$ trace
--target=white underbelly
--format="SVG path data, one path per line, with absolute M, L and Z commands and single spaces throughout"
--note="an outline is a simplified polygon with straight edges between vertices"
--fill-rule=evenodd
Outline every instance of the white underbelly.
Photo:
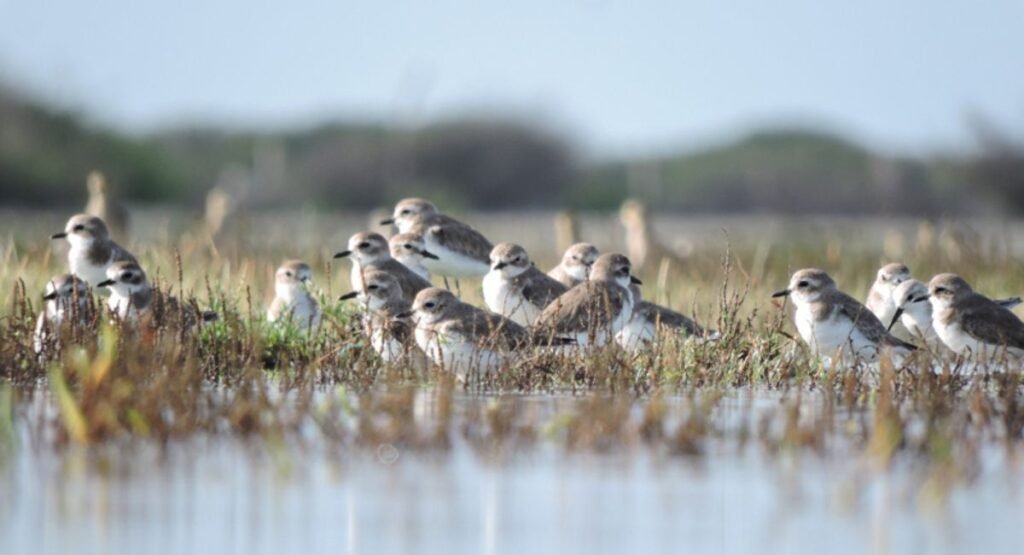
M 888 326 L 892 321 L 895 315 L 896 311 L 895 303 L 890 301 L 872 307 L 872 311 L 885 326 Z
M 138 318 L 138 309 L 133 304 L 130 297 L 124 297 L 113 293 L 107 300 L 109 310 L 123 321 L 132 322 Z
M 877 357 L 877 345 L 865 337 L 854 325 L 851 320 L 834 315 L 816 322 L 809 310 L 797 310 L 795 322 L 802 339 L 808 344 L 812 351 L 821 356 L 833 357 L 838 353 L 848 356 L 853 356 L 871 360 Z
M 905 312 L 901 317 L 901 322 L 913 338 L 923 341 L 929 345 L 933 345 L 939 340 L 936 332 L 935 332 L 931 318 L 923 318 L 911 313 Z
M 430 272 L 451 277 L 466 277 L 483 276 L 489 272 L 489 263 L 449 249 L 438 243 L 428 234 L 425 240 L 427 250 L 438 256 L 438 260 L 430 259 L 424 259 L 424 265 Z
M 622 348 L 628 351 L 635 351 L 640 349 L 650 342 L 654 341 L 656 334 L 655 325 L 644 318 L 638 317 L 633 317 L 616 335 L 616 341 Z
M 396 340 L 381 327 L 377 327 L 370 330 L 370 340 L 372 348 L 376 352 L 383 362 L 388 363 L 395 362 L 402 358 L 405 350 L 404 345 L 400 342 Z
M 107 279 L 106 272 L 108 264 L 95 265 L 90 263 L 84 254 L 79 256 L 73 250 L 69 258 L 69 266 L 71 273 L 86 281 L 90 286 L 94 287 L 99 283 Z
M 449 372 L 453 372 L 460 380 L 465 380 L 466 376 L 475 374 L 482 375 L 498 370 L 506 364 L 508 355 L 506 353 L 481 349 L 467 343 L 447 341 L 443 338 L 439 338 L 431 331 L 417 326 L 415 333 L 416 340 L 419 347 L 434 364 Z
M 483 282 L 483 290 L 485 303 L 491 311 L 503 315 L 518 324 L 527 327 L 532 326 L 540 314 L 541 309 L 529 302 L 510 287 L 508 282 L 502 279 L 499 273 L 491 271 L 485 276 Z

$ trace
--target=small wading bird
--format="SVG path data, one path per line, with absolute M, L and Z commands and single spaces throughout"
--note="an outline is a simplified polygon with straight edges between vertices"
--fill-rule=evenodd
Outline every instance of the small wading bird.
M 64 274 L 52 278 L 47 284 L 43 298 L 45 305 L 38 317 L 33 339 L 33 347 L 37 355 L 58 347 L 60 338 L 67 328 L 77 325 L 85 325 L 92 321 L 96 312 L 94 303 L 89 286 L 85 281 L 71 274 Z
M 370 342 L 372 348 L 384 362 L 391 363 L 401 361 L 409 363 L 416 369 L 426 369 L 426 360 L 422 352 L 417 349 L 413 331 L 414 325 L 411 318 L 411 304 L 403 296 L 398 281 L 389 273 L 378 271 L 370 271 L 365 274 L 362 289 L 342 295 L 339 300 L 355 299 L 366 309 L 362 317 L 363 330 Z
M 319 304 L 310 292 L 308 288 L 312 281 L 312 271 L 309 265 L 302 261 L 296 260 L 290 260 L 283 263 L 275 272 L 275 297 L 270 306 L 267 313 L 267 321 L 272 322 L 280 322 L 287 321 L 307 330 L 318 328 L 321 320 L 321 314 Z
M 154 328 L 161 327 L 174 322 L 187 329 L 203 322 L 215 321 L 218 315 L 213 312 L 202 312 L 194 303 L 184 304 L 176 298 L 153 288 L 148 281 L 145 272 L 134 262 L 122 261 L 111 265 L 107 271 L 107 280 L 97 283 L 96 287 L 108 287 L 112 292 L 107 302 L 109 310 L 122 322 L 136 324 L 144 321 Z
M 897 309 L 893 294 L 894 289 L 902 283 L 912 278 L 909 268 L 905 265 L 898 263 L 892 263 L 884 266 L 878 270 L 875 281 L 872 285 L 865 303 L 868 309 L 877 316 L 880 321 L 887 324 L 892 320 Z
M 896 357 L 903 357 L 917 348 L 893 336 L 873 313 L 853 298 L 839 290 L 830 276 L 820 269 L 804 269 L 794 273 L 787 288 L 773 294 L 773 298 L 790 297 L 796 309 L 794 317 L 796 326 L 803 340 L 816 355 L 832 358 L 846 358 L 871 362 L 878 360 L 880 352 L 887 352 Z
M 363 289 L 363 276 L 370 271 L 382 271 L 391 275 L 397 280 L 406 299 L 411 300 L 420 291 L 432 286 L 430 282 L 420 276 L 400 262 L 392 258 L 388 241 L 380 234 L 368 232 L 362 232 L 354 235 L 349 239 L 348 249 L 335 254 L 334 258 L 352 257 L 353 263 L 350 276 L 352 290 L 358 291 Z
M 413 316 L 415 323 L 415 338 L 418 346 L 434 364 L 464 380 L 468 374 L 475 371 L 485 375 L 507 365 L 532 347 L 564 342 L 536 335 L 501 315 L 486 311 L 461 301 L 450 291 L 438 288 L 428 288 L 417 294 L 412 306 L 412 312 L 401 316 Z
M 717 332 L 708 332 L 685 315 L 670 309 L 642 299 L 640 287 L 635 284 L 630 284 L 630 290 L 634 305 L 632 317 L 616 336 L 616 341 L 620 346 L 628 351 L 637 351 L 648 346 L 656 340 L 661 333 L 673 333 L 712 339 L 717 338 Z
M 492 270 L 484 277 L 483 284 L 484 300 L 489 309 L 510 319 L 520 325 L 527 327 L 533 325 L 543 309 L 552 301 L 568 290 L 564 285 L 540 271 L 532 264 L 525 250 L 520 246 L 512 243 L 504 242 L 495 246 L 490 255 Z
M 406 198 L 397 203 L 392 218 L 382 220 L 381 225 L 396 225 L 401 233 L 412 233 L 422 237 L 427 250 L 437 256 L 437 260 L 431 259 L 424 260 L 424 265 L 432 272 L 448 277 L 476 277 L 485 275 L 489 270 L 489 255 L 494 246 L 483 235 L 468 225 L 439 212 L 435 205 L 423 199 L 415 198 Z
M 569 288 L 573 287 L 588 279 L 591 267 L 599 255 L 598 249 L 590 243 L 577 243 L 572 245 L 565 251 L 559 264 L 547 274 Z
M 928 286 L 917 280 L 911 279 L 902 283 L 893 290 L 893 296 L 897 309 L 889 325 L 890 330 L 898 320 L 910 333 L 914 338 L 918 339 L 931 348 L 935 348 L 942 344 L 934 328 L 932 306 L 929 300 Z M 1022 300 L 1018 298 L 993 300 L 995 303 L 1007 309 L 1011 309 L 1021 304 Z
M 438 260 L 437 256 L 427 250 L 422 237 L 409 233 L 402 233 L 392 236 L 389 240 L 389 246 L 392 257 L 404 265 L 426 281 L 430 281 L 431 277 L 430 273 L 423 263 L 425 259 Z
M 111 239 L 106 225 L 101 218 L 85 214 L 78 214 L 69 219 L 63 232 L 53 234 L 50 239 L 66 239 L 71 247 L 68 253 L 68 261 L 70 272 L 95 287 L 98 283 L 107 279 L 107 269 L 117 262 L 129 262 L 137 264 L 136 258 L 129 252 Z
M 633 315 L 633 300 L 629 289 L 630 283 L 641 284 L 640 280 L 631 275 L 631 265 L 629 259 L 618 253 L 609 253 L 599 256 L 593 266 L 589 279 L 570 289 L 550 303 L 538 317 L 536 325 L 538 329 L 553 336 L 569 339 L 580 347 L 602 346 L 613 340 L 616 334 L 623 329 Z
M 995 358 L 1005 353 L 1020 358 L 1024 353 L 1024 323 L 1007 308 L 977 292 L 962 278 L 955 274 L 947 273 L 934 276 L 928 285 L 928 296 L 932 309 L 934 331 L 947 347 L 957 354 L 978 359 Z

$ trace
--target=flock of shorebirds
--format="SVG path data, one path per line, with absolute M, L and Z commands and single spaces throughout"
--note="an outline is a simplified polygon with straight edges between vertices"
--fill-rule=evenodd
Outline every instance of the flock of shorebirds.
M 392 217 L 380 222 L 399 231 L 389 239 L 375 232 L 356 233 L 334 258 L 351 258 L 351 291 L 340 300 L 357 300 L 362 308 L 362 324 L 370 345 L 384 361 L 422 365 L 430 363 L 464 376 L 468 371 L 494 371 L 534 348 L 575 351 L 616 343 L 628 351 L 637 351 L 670 334 L 714 342 L 719 335 L 674 310 L 643 300 L 629 258 L 617 253 L 600 254 L 594 244 L 578 243 L 568 248 L 558 265 L 546 273 L 536 268 L 523 247 L 506 241 L 495 245 L 474 228 L 439 211 L 432 202 L 413 197 L 396 203 Z M 1010 311 L 1021 299 L 992 300 L 974 291 L 966 281 L 954 274 L 935 275 L 927 285 L 912 279 L 908 267 L 891 263 L 880 269 L 865 305 L 839 290 L 832 278 L 820 269 L 797 270 L 787 288 L 772 295 L 792 299 L 798 333 L 813 352 L 828 359 L 873 362 L 885 353 L 897 359 L 923 347 L 930 351 L 946 349 L 963 356 L 1024 356 L 1024 324 Z M 49 281 L 36 332 L 36 350 L 42 354 L 56 342 L 56 328 L 88 313 L 93 304 L 90 288 L 107 288 L 109 314 L 123 322 L 136 324 L 152 317 L 152 306 L 159 301 L 181 309 L 196 323 L 217 317 L 165 296 L 151 286 L 136 257 L 112 240 L 103 218 L 82 214 L 71 217 L 63 231 L 51 237 L 69 241 L 69 273 Z M 321 309 L 309 286 L 313 273 L 309 264 L 294 260 L 283 263 L 275 273 L 275 295 L 266 320 L 308 330 L 320 326 Z M 486 310 L 460 300 L 458 279 L 481 278 Z M 446 288 L 434 287 L 431 275 L 443 276 Z M 899 326 L 906 341 L 893 334 L 893 326 Z M 455 279 L 455 293 L 447 283 Z

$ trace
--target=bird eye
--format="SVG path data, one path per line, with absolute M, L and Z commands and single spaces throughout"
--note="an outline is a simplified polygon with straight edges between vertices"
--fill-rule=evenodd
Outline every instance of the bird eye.
M 363 249 L 365 249 L 369 247 L 371 245 L 367 242 L 361 242 L 360 244 L 359 242 L 358 248 Z
M 400 212 L 401 215 L 406 215 L 410 214 L 410 210 L 406 209 Z
M 406 244 L 405 243 L 404 248 L 408 250 L 412 250 L 413 248 L 414 247 L 410 244 Z
M 937 287 L 935 291 L 937 292 L 935 293 L 943 293 L 947 292 L 947 289 L 943 287 Z
M 805 287 L 809 286 L 809 282 L 807 281 L 801 281 L 798 283 L 798 287 L 802 288 Z
M 431 302 L 427 302 L 429 303 L 425 303 L 424 306 L 426 308 L 431 309 L 435 307 L 435 303 Z
M 377 285 L 368 285 L 367 289 L 370 290 L 375 290 L 379 289 L 379 286 Z
M 292 272 L 288 271 L 287 271 L 285 275 L 288 277 L 293 277 L 293 276 Z
M 86 228 L 83 227 L 85 226 L 80 224 L 75 226 L 74 226 L 73 230 L 76 231 L 82 231 Z

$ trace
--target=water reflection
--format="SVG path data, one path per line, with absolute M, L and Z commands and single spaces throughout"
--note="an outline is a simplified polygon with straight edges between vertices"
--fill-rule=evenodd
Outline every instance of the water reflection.
M 868 472 L 857 458 L 790 454 L 770 457 L 755 447 L 743 450 L 710 448 L 704 458 L 674 457 L 637 450 L 615 455 L 567 454 L 545 444 L 513 456 L 486 457 L 457 437 L 449 452 L 406 452 L 392 444 L 356 453 L 333 453 L 317 448 L 271 450 L 224 439 L 173 446 L 162 452 L 155 447 L 66 452 L 59 457 L 44 449 L 32 449 L 26 437 L 0 479 L 4 502 L 0 508 L 0 552 L 5 553 L 362 553 L 672 553 L 692 551 L 718 553 L 894 553 L 1015 552 L 1024 502 L 1012 485 L 1022 473 L 999 449 L 986 456 L 978 480 L 952 491 L 946 504 L 923 504 L 920 485 L 926 478 L 912 465 L 898 465 L 889 473 Z M 535 401 L 542 411 L 554 411 L 550 403 Z

